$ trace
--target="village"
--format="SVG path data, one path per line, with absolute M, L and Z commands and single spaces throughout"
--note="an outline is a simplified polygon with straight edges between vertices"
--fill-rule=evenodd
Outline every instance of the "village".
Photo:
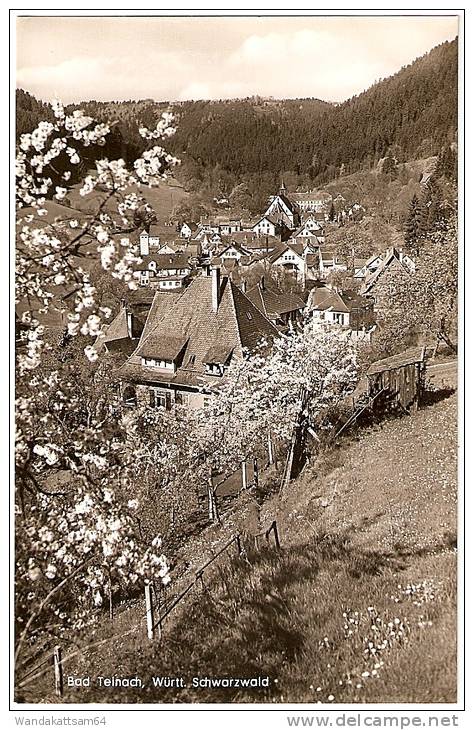
M 235 220 L 221 216 L 196 222 L 178 221 L 170 233 L 170 224 L 152 223 L 138 234 L 140 263 L 136 264 L 134 277 L 138 286 L 122 304 L 114 320 L 106 326 L 93 345 L 99 354 L 103 350 L 118 354 L 124 361 L 118 370 L 124 403 L 170 407 L 176 404 L 200 407 L 208 399 L 210 391 L 224 375 L 233 358 L 240 358 L 253 351 L 263 337 L 277 337 L 309 319 L 344 329 L 353 341 L 369 344 L 379 319 L 391 300 L 388 295 L 398 280 L 409 280 L 415 266 L 411 257 L 394 247 L 368 258 L 343 260 L 325 246 L 325 233 L 331 210 L 341 205 L 341 196 L 333 201 L 299 193 L 296 200 L 289 196 L 283 183 L 260 217 L 252 221 Z M 338 224 L 361 216 L 361 206 L 356 204 L 347 211 L 340 207 Z
M 455 104 L 457 43 L 447 42 L 341 104 L 314 96 L 189 99 L 178 92 L 127 99 L 118 93 L 69 103 L 17 89 L 15 272 L 15 619 L 15 703 L 101 703 L 134 704 L 455 702 L 456 696 L 458 257 L 458 145 Z

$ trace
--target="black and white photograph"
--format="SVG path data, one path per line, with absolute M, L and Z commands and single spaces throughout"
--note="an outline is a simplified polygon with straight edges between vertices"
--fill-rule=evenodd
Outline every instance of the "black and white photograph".
M 450 718 L 463 700 L 458 545 L 462 419 L 457 375 L 463 358 L 463 243 L 458 231 L 458 181 L 462 187 L 463 37 L 464 11 L 256 12 L 64 11 L 12 11 L 12 140 L 11 302 L 15 463 L 12 490 L 12 703 L 13 709 L 88 706 L 277 708 L 302 705 L 284 725 L 311 725 L 311 715 L 352 707 L 437 706 Z

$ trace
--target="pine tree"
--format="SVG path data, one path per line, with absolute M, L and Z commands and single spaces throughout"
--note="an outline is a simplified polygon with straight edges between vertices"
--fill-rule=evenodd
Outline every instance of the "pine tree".
M 389 155 L 383 160 L 381 169 L 382 173 L 388 176 L 391 182 L 397 178 L 398 171 L 397 170 L 396 161 L 393 156 Z
M 454 180 L 457 180 L 457 155 L 450 146 L 442 149 L 442 150 L 438 158 L 435 173 L 436 178 L 444 177 Z
M 426 231 L 426 210 L 425 206 L 421 204 L 416 194 L 414 194 L 412 199 L 410 205 L 405 225 L 405 243 L 410 252 L 418 254 L 420 247 L 420 242 Z
M 334 222 L 336 218 L 336 213 L 333 201 L 331 201 L 331 204 L 328 216 L 330 222 Z
M 437 226 L 442 217 L 441 206 L 441 192 L 438 184 L 431 178 L 427 185 L 424 197 L 423 196 L 422 205 L 426 212 L 425 221 L 425 227 L 426 233 L 433 231 Z

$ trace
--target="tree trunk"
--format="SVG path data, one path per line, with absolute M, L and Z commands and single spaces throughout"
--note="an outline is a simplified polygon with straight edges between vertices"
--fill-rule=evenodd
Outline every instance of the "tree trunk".
M 272 466 L 275 462 L 274 446 L 271 432 L 269 430 L 268 435 L 268 464 Z
M 454 354 L 457 354 L 458 350 L 457 345 L 455 345 L 447 334 L 443 332 L 440 332 L 440 338 L 444 341 Z
M 212 477 L 210 477 L 208 485 L 208 517 L 211 522 L 220 521 L 220 517 L 218 509 L 216 494 L 212 482 Z

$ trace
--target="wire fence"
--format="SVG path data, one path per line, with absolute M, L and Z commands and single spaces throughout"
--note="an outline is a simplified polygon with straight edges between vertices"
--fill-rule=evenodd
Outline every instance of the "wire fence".
M 79 655 L 92 650 L 96 653 L 99 647 L 118 639 L 122 639 L 138 630 L 143 628 L 143 619 L 146 619 L 147 635 L 150 640 L 158 639 L 162 641 L 164 624 L 177 607 L 190 593 L 197 585 L 204 588 L 203 576 L 218 559 L 224 554 L 228 554 L 231 548 L 235 545 L 236 549 L 236 559 L 244 556 L 246 552 L 244 546 L 244 536 L 240 533 L 236 533 L 205 563 L 195 571 L 194 577 L 184 589 L 167 604 L 155 587 L 153 582 L 145 585 L 145 602 L 146 610 L 139 618 L 138 622 L 128 630 L 115 633 L 110 636 L 81 647 L 63 657 L 61 648 L 58 644 L 41 662 L 33 667 L 20 678 L 17 685 L 18 689 L 24 689 L 53 669 L 54 675 L 55 692 L 58 697 L 63 695 L 63 666 Z M 263 544 L 270 545 L 272 536 L 275 549 L 280 549 L 280 543 L 277 525 L 275 519 L 266 531 L 253 535 L 254 546 L 257 551 Z

